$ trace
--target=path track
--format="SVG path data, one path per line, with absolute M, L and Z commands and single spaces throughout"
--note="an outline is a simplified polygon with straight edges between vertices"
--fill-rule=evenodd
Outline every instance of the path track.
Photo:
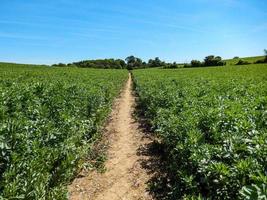
M 112 112 L 110 121 L 105 129 L 107 132 L 107 136 L 110 146 L 108 149 L 108 159 L 106 163 L 106 172 L 101 174 L 102 173 L 92 172 L 87 177 L 77 178 L 69 187 L 70 200 L 84 200 L 88 199 L 93 200 L 147 200 L 152 199 L 147 190 L 147 183 L 151 175 L 148 175 L 147 171 L 142 167 L 144 161 L 150 159 L 145 155 L 140 155 L 139 151 L 147 146 L 152 141 L 141 132 L 140 125 L 133 116 L 135 105 L 135 99 L 132 93 L 132 79 L 129 73 L 129 78 L 123 92 L 117 101 L 115 107 Z

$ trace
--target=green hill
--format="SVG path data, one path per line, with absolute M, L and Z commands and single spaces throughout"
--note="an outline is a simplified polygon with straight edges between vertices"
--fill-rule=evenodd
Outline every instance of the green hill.
M 246 57 L 242 58 L 228 59 L 224 61 L 226 61 L 226 65 L 235 65 L 240 59 L 244 61 L 246 61 L 252 63 L 253 63 L 259 60 L 263 60 L 264 58 L 264 56 L 256 56 L 254 57 Z

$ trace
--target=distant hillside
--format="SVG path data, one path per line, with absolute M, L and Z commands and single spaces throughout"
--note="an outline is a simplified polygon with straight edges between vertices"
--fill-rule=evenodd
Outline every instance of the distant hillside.
M 46 67 L 49 65 L 42 65 L 30 64 L 26 64 L 12 63 L 4 62 L 0 62 L 0 67 L 42 67 L 46 66 Z
M 266 57 L 264 56 L 257 56 L 253 57 L 246 57 L 242 58 L 228 59 L 223 61 L 226 61 L 226 65 L 235 65 L 240 59 L 244 61 L 246 61 L 252 63 L 253 63 L 259 60 L 262 60 Z

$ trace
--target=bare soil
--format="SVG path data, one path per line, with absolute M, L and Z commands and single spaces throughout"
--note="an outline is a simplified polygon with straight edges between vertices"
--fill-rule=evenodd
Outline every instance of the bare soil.
M 109 141 L 109 146 L 107 153 L 108 158 L 105 164 L 106 172 L 101 173 L 94 171 L 85 176 L 81 176 L 73 181 L 73 183 L 68 187 L 70 200 L 88 200 L 86 199 L 95 200 L 148 200 L 152 199 L 151 195 L 149 194 L 147 185 L 152 175 L 146 168 L 146 161 L 149 162 L 150 158 L 149 154 L 144 153 L 140 153 L 140 150 L 144 151 L 144 149 L 152 143 L 152 140 L 148 137 L 146 135 L 140 127 L 139 123 L 133 116 L 135 108 L 135 98 L 132 91 L 132 80 L 129 74 L 129 78 L 121 95 L 117 100 L 114 108 L 111 114 L 110 120 L 105 128 L 107 137 L 105 139 Z

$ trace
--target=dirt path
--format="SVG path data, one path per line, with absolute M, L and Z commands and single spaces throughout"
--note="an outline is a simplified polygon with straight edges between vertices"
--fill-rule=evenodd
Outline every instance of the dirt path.
M 152 199 L 147 190 L 147 184 L 146 184 L 150 177 L 147 172 L 142 166 L 147 158 L 148 156 L 138 153 L 143 147 L 148 145 L 152 141 L 145 136 L 139 127 L 139 123 L 134 119 L 133 115 L 135 103 L 135 99 L 132 93 L 132 80 L 130 75 L 121 97 L 118 100 L 111 115 L 111 119 L 106 128 L 107 133 L 110 146 L 108 150 L 108 159 L 105 165 L 107 169 L 105 173 L 100 173 L 94 172 L 85 177 L 79 178 L 76 179 L 69 188 L 69 195 L 71 200 L 84 200 L 88 199 L 97 200 L 145 200 Z

